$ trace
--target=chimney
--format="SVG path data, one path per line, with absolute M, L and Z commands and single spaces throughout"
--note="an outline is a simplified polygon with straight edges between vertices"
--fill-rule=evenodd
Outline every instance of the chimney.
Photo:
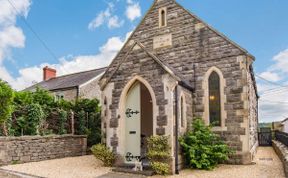
M 49 66 L 47 66 L 43 68 L 43 80 L 46 81 L 52 78 L 55 78 L 56 76 L 56 70 L 48 67 Z

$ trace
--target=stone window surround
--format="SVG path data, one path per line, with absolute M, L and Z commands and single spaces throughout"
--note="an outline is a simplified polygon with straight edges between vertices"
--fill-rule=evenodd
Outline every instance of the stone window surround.
M 159 28 L 164 27 L 168 26 L 167 25 L 167 7 L 161 7 L 163 8 L 159 8 Z M 165 24 L 163 26 L 162 24 L 162 14 L 163 10 L 165 13 L 164 14 L 165 18 L 164 16 L 165 20 Z
M 204 110 L 203 117 L 205 124 L 208 125 L 210 124 L 209 119 L 210 118 L 209 113 L 209 78 L 212 72 L 216 72 L 219 76 L 220 80 L 220 88 L 221 106 L 221 126 L 219 127 L 212 127 L 212 130 L 215 131 L 227 131 L 227 128 L 225 123 L 227 118 L 227 112 L 225 111 L 225 107 L 224 107 L 227 100 L 226 99 L 226 95 L 224 92 L 224 90 L 226 86 L 226 81 L 224 78 L 223 74 L 220 69 L 216 68 L 218 67 L 213 66 L 207 71 L 204 77 L 203 84 L 202 84 L 204 92 L 203 102 L 204 106 Z
M 181 124 L 179 124 L 181 128 L 186 128 L 187 124 L 186 114 L 187 110 L 187 108 L 185 96 L 183 92 L 184 91 L 181 91 L 180 96 L 180 102 L 178 103 L 179 107 L 179 123 Z M 183 110 L 183 113 L 180 111 Z M 183 102 L 183 106 L 182 104 Z

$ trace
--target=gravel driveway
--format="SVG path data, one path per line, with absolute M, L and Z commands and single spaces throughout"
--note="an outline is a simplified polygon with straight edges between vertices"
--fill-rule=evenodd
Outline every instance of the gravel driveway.
M 17 165 L 13 165 L 2 167 L 3 169 L 15 171 L 38 176 L 42 177 L 53 178 L 95 178 L 102 175 L 106 174 L 105 176 L 113 175 L 113 177 L 118 177 L 115 173 L 105 174 L 111 172 L 111 169 L 102 167 L 100 162 L 95 159 L 94 156 L 83 156 L 81 157 L 66 158 L 39 162 L 21 164 Z M 168 176 L 164 178 L 168 178 L 236 178 L 285 178 L 283 169 L 283 165 L 275 153 L 272 147 L 259 147 L 255 160 L 256 164 L 252 165 L 221 165 L 212 171 L 188 170 L 184 170 L 180 172 L 180 175 Z M 126 178 L 136 177 L 133 175 L 125 175 L 121 174 L 121 178 Z M 163 178 L 160 176 L 153 176 L 153 178 Z
M 252 165 L 221 165 L 212 171 L 189 170 L 184 170 L 180 172 L 180 175 L 169 176 L 165 178 L 223 178 L 285 178 L 283 165 L 278 157 L 274 151 L 272 147 L 259 147 L 255 159 L 256 164 Z M 162 176 L 153 176 L 153 178 L 159 178 Z
M 106 174 L 112 170 L 109 168 L 102 167 L 100 161 L 96 160 L 94 156 L 88 155 L 89 156 L 74 157 L 59 159 L 28 163 L 15 165 L 11 165 L 2 167 L 4 169 L 24 173 L 41 177 L 50 178 L 94 178 L 101 175 Z

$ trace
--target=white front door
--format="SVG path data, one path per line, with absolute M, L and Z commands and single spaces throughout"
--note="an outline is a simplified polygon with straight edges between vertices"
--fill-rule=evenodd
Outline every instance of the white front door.
M 140 136 L 141 132 L 141 101 L 140 102 L 141 94 L 141 90 L 140 83 L 137 82 L 132 86 L 128 92 L 126 100 L 125 115 L 125 127 L 126 125 L 125 132 L 126 141 L 125 146 L 125 162 L 128 163 L 134 163 L 141 155 L 141 140 Z

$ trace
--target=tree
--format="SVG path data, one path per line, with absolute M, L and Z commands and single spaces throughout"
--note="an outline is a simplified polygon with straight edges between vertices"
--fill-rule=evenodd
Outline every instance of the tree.
M 10 118 L 13 111 L 13 104 L 14 92 L 11 88 L 7 83 L 0 79 L 0 123 L 3 127 L 4 134 L 7 135 L 7 130 L 5 126 L 5 124 L 6 120 Z

